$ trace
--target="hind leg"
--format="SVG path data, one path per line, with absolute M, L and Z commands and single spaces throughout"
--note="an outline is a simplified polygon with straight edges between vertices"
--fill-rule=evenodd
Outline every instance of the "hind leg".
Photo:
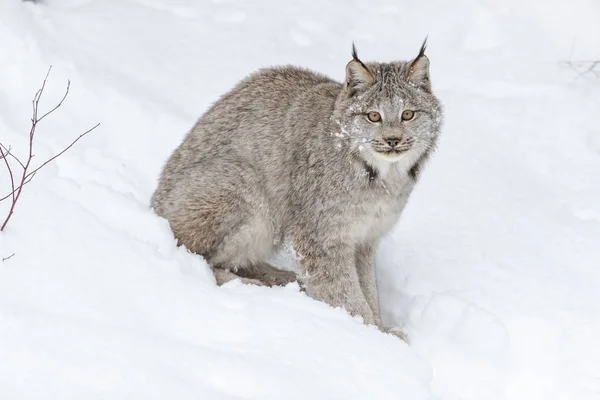
M 273 238 L 273 231 L 269 221 L 254 215 L 223 238 L 223 240 L 212 255 L 209 260 L 213 268 L 213 272 L 219 281 L 217 274 L 221 274 L 223 270 L 235 276 L 229 276 L 228 280 L 238 277 L 245 283 L 255 284 L 263 286 L 284 286 L 297 280 L 296 274 L 292 271 L 279 270 L 263 260 L 268 259 L 274 251 Z
M 296 281 L 296 274 L 291 271 L 280 270 L 263 261 L 269 258 L 274 251 L 273 238 L 273 230 L 269 221 L 254 215 L 225 237 L 209 260 L 213 267 L 213 272 L 220 270 L 226 270 L 242 279 L 244 283 L 260 284 L 266 286 L 284 286 L 291 282 Z
M 156 211 L 168 220 L 180 245 L 186 245 L 188 250 L 202 255 L 212 267 L 218 283 L 220 284 L 239 277 L 249 283 L 261 282 L 265 285 L 282 285 L 295 280 L 295 274 L 275 269 L 266 263 L 273 253 L 281 238 L 277 237 L 277 221 L 273 220 L 273 214 L 267 199 L 260 190 L 260 182 L 252 174 L 251 170 L 238 168 L 229 164 L 218 171 L 203 170 L 197 174 L 198 181 L 182 181 L 157 197 L 153 203 Z M 225 176 L 224 171 L 235 176 Z M 213 175 L 220 179 L 212 179 Z
M 267 286 L 284 286 L 289 283 L 297 281 L 297 277 L 295 272 L 282 270 L 276 268 L 265 262 L 259 262 L 246 268 L 240 269 L 235 273 L 241 277 L 253 280 L 257 280 Z
M 259 286 L 266 286 L 260 280 L 256 279 L 244 278 L 228 270 L 220 268 L 212 268 L 213 273 L 215 277 L 217 285 L 220 286 L 228 282 L 236 279 L 240 279 L 242 283 L 247 284 L 251 284 Z

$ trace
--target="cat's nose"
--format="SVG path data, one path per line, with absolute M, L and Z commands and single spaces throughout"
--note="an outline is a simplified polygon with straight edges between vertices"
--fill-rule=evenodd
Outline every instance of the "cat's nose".
M 397 138 L 387 138 L 389 139 L 385 139 L 385 141 L 390 147 L 394 148 L 400 144 L 401 140 Z

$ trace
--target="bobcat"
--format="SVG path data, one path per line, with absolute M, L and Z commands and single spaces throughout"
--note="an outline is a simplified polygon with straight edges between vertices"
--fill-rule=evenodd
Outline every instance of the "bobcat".
M 352 59 L 346 66 L 346 83 L 341 84 L 321 74 L 291 66 L 263 69 L 251 75 L 218 100 L 199 120 L 167 161 L 152 199 L 154 211 L 168 220 L 179 243 L 204 257 L 212 267 L 218 285 L 237 277 L 248 283 L 280 285 L 296 280 L 296 274 L 271 267 L 267 260 L 286 243 L 291 243 L 298 256 L 299 279 L 309 296 L 335 306 L 343 306 L 350 314 L 361 316 L 365 324 L 377 324 L 382 330 L 375 273 L 374 256 L 379 241 L 397 222 L 425 162 L 434 148 L 442 125 L 442 106 L 431 90 L 425 40 L 416 59 L 407 62 L 363 63 L 352 47 Z

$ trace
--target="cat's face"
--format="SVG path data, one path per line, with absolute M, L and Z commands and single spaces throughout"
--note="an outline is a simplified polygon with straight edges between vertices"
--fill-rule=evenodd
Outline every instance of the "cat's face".
M 428 62 L 426 58 L 410 62 L 362 64 L 357 58 L 349 63 L 347 70 L 346 97 L 338 103 L 337 120 L 342 132 L 346 134 L 363 158 L 373 166 L 404 161 L 410 162 L 417 160 L 434 146 L 442 124 L 442 111 L 439 101 L 432 95 L 429 81 Z

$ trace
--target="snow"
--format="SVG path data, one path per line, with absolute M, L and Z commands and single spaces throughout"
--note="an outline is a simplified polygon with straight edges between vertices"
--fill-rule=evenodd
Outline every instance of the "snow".
M 70 78 L 72 90 L 62 108 L 38 126 L 34 165 L 54 155 L 97 121 L 101 126 L 44 169 L 27 186 L 6 231 L 0 234 L 0 258 L 15 255 L 0 263 L 0 397 L 4 399 L 80 398 L 273 399 L 600 399 L 600 112 L 600 79 L 577 62 L 600 59 L 600 4 L 594 0 L 428 1 L 321 2 L 149 0 L 47 0 L 42 3 L 1 0 L 0 9 L 0 141 L 25 157 L 32 99 L 49 65 L 54 65 L 41 105 L 46 111 L 60 99 Z M 410 346 L 301 293 L 296 285 L 272 289 L 232 283 L 218 289 L 204 260 L 177 247 L 168 225 L 147 207 L 163 162 L 202 112 L 237 81 L 259 67 L 291 63 L 311 68 L 342 80 L 353 39 L 365 61 L 412 58 L 428 33 L 433 88 L 445 104 L 446 120 L 438 151 L 422 176 L 399 225 L 378 250 L 378 276 L 385 321 L 405 328 L 411 339 Z M 0 168 L 0 188 L 9 188 L 8 173 Z M 0 203 L 0 216 L 8 211 L 7 201 Z

